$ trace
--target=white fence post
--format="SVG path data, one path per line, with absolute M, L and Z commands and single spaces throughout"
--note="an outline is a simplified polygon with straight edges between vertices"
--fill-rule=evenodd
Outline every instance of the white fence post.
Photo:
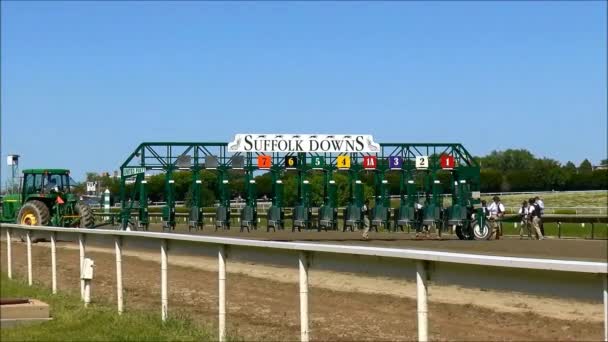
M 418 331 L 418 341 L 424 342 L 428 341 L 428 317 L 427 294 L 427 274 L 425 266 L 426 262 L 419 259 L 416 263 L 417 297 L 417 309 Z
M 219 310 L 219 341 L 221 342 L 225 341 L 226 337 L 226 249 L 225 245 L 220 245 L 218 255 L 218 283 L 219 287 L 218 292 Z
M 31 231 L 27 230 L 26 234 L 27 252 L 27 256 L 28 276 L 28 286 L 32 286 L 32 263 L 31 242 Z
M 301 342 L 309 342 L 309 332 L 308 291 L 308 255 L 305 251 L 300 251 L 299 258 L 299 279 L 300 301 L 300 309 L 301 331 Z
M 603 293 L 604 315 L 604 332 L 605 334 L 604 341 L 608 342 L 608 274 L 604 274 L 603 277 Z
M 56 232 L 51 232 L 51 262 L 52 284 L 52 293 L 55 294 L 57 293 L 57 269 L 56 264 L 57 266 L 56 259 Z
M 120 236 L 116 236 L 115 239 L 116 268 L 116 276 L 117 298 L 117 307 L 119 315 L 123 313 L 123 294 L 122 271 L 122 242 Z
M 90 304 L 91 292 L 91 280 L 84 280 L 84 305 L 86 308 Z
M 166 321 L 168 314 L 168 299 L 167 278 L 167 261 L 168 257 L 167 252 L 167 240 L 162 239 L 161 244 L 161 315 L 162 321 Z
M 86 249 L 86 244 L 85 235 L 81 233 L 79 236 L 78 240 L 79 244 L 80 262 L 80 272 L 79 270 L 80 277 L 81 299 L 84 300 L 84 290 L 85 285 L 84 283 L 84 279 L 82 279 L 82 274 Z
M 7 244 L 7 268 L 8 278 L 12 280 L 12 251 L 11 230 L 9 227 L 6 232 Z

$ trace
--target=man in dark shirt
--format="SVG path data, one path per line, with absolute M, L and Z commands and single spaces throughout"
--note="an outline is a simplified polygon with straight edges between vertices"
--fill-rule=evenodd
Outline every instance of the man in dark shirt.
M 369 213 L 369 199 L 367 199 L 361 209 L 362 215 L 362 220 L 364 227 L 362 235 L 363 239 L 367 240 L 369 235 L 370 226 Z

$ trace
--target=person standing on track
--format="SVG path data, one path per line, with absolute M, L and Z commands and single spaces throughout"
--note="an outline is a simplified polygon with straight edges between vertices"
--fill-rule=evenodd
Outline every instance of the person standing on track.
M 487 217 L 489 216 L 489 213 L 486 200 L 482 200 L 481 203 L 484 216 Z
M 539 216 L 538 216 L 540 220 L 540 230 L 543 236 L 545 236 L 544 226 L 542 217 L 544 216 L 544 207 L 545 209 L 544 203 L 540 197 L 538 196 L 537 196 L 533 199 L 535 200 L 535 204 L 539 206 L 540 208 Z
M 501 220 L 504 215 L 505 209 L 504 205 L 500 202 L 500 198 L 498 196 L 494 196 L 493 201 L 488 208 L 488 211 L 490 216 L 489 220 L 490 226 L 492 230 L 492 236 L 493 234 L 498 241 L 502 235 L 502 227 L 499 221 Z
M 532 225 L 533 226 L 536 237 L 539 240 L 544 240 L 544 236 L 541 231 L 540 226 L 540 221 L 541 223 L 540 217 L 541 209 L 539 205 L 535 203 L 535 199 L 530 197 L 529 202 L 529 214 Z
M 362 219 L 364 227 L 362 234 L 363 239 L 367 240 L 369 236 L 370 225 L 369 214 L 369 199 L 366 199 L 364 204 L 361 208 Z
M 521 220 L 520 225 L 520 229 L 519 233 L 520 235 L 520 239 L 524 239 L 523 238 L 524 229 L 527 232 L 528 238 L 532 239 L 531 238 L 530 219 L 529 212 L 530 206 L 529 202 L 524 200 L 521 207 L 518 212 Z

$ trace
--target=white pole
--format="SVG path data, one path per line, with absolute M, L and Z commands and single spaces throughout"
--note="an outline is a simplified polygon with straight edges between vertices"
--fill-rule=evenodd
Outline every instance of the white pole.
M 604 341 L 608 342 L 608 274 L 603 275 L 603 291 L 604 313 L 604 330 L 605 334 Z
M 28 285 L 32 287 L 32 263 L 31 242 L 31 231 L 27 230 L 26 234 L 27 250 L 27 255 L 28 275 Z
M 299 286 L 300 294 L 300 308 L 301 330 L 301 342 L 309 342 L 309 323 L 308 300 L 308 257 L 306 252 L 301 251 L 299 255 L 299 280 L 300 282 Z
M 85 300 L 84 299 L 84 290 L 85 285 L 84 283 L 84 279 L 82 279 L 82 274 L 84 262 L 86 245 L 85 244 L 85 235 L 83 234 L 79 234 L 79 240 L 78 238 L 79 243 L 80 261 L 80 275 L 81 295 L 81 299 Z
M 218 278 L 219 288 L 218 292 L 219 308 L 219 341 L 221 342 L 225 341 L 226 335 L 226 279 L 225 246 L 221 245 L 219 248 L 218 257 Z
M 166 321 L 168 314 L 168 302 L 167 279 L 167 240 L 162 240 L 161 243 L 161 313 L 162 321 Z
M 56 232 L 52 232 L 51 235 L 51 261 L 52 283 L 52 293 L 55 294 L 57 293 L 57 277 L 56 256 Z
M 12 247 L 11 234 L 11 230 L 10 228 L 6 230 L 7 246 L 7 268 L 8 278 L 12 280 Z
M 104 213 L 109 214 L 110 212 L 110 193 L 109 189 L 106 189 L 104 192 L 103 198 L 104 206 Z M 103 220 L 109 220 L 109 217 L 107 216 L 103 218 L 105 219 Z
M 91 280 L 86 279 L 88 280 L 84 280 L 84 306 L 87 308 L 90 302 L 90 300 L 91 284 L 90 286 Z
M 123 294 L 122 271 L 122 246 L 121 239 L 118 235 L 115 238 L 116 268 L 116 276 L 117 296 L 117 300 L 118 314 L 122 314 L 123 310 Z
M 419 260 L 416 265 L 417 273 L 416 272 L 417 284 L 417 308 L 418 330 L 418 339 L 420 342 L 424 342 L 428 341 L 428 318 L 427 295 L 427 276 L 425 266 L 425 261 Z

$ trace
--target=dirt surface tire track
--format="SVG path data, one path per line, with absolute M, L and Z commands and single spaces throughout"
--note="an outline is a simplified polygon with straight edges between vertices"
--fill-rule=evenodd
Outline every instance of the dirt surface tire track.
M 201 231 L 188 231 L 187 227 L 179 225 L 171 233 L 230 237 L 247 239 L 281 241 L 298 241 L 371 246 L 397 248 L 423 249 L 496 255 L 577 260 L 604 261 L 608 260 L 608 240 L 560 239 L 549 238 L 541 241 L 535 240 L 521 240 L 517 237 L 506 237 L 499 240 L 476 241 L 460 240 L 455 235 L 443 234 L 440 240 L 436 235 L 432 235 L 428 238 L 415 238 L 415 235 L 402 232 L 371 232 L 369 241 L 363 241 L 360 232 L 339 232 L 335 231 L 323 232 L 311 231 L 293 232 L 286 230 L 271 232 L 267 232 L 263 229 L 253 230 L 249 232 L 240 232 L 238 228 L 233 227 L 231 230 L 219 231 L 206 227 Z M 163 232 L 159 224 L 150 224 L 149 231 Z M 108 226 L 98 228 L 111 229 L 115 228 Z
M 525 302 L 514 302 L 514 312 L 499 312 L 475 305 L 439 303 L 434 300 L 431 292 L 429 315 L 431 339 L 436 340 L 601 340 L 603 332 L 601 320 L 597 320 L 593 311 L 588 312 L 584 303 L 570 302 L 570 319 L 559 319 L 528 312 L 529 308 Z M 412 340 L 416 338 L 416 300 L 383 294 L 336 291 L 315 286 L 315 274 L 311 274 L 310 304 L 311 316 L 311 339 L 316 340 Z M 297 340 L 299 336 L 299 307 L 297 283 L 268 280 L 237 273 L 228 266 L 228 326 L 231 332 L 249 340 Z M 179 312 L 190 314 L 198 323 L 214 328 L 217 321 L 217 274 L 212 271 L 183 266 L 177 259 L 169 257 L 169 315 Z M 133 257 L 125 254 L 123 263 L 126 309 L 137 308 L 160 311 L 159 267 L 158 256 Z M 96 263 L 96 277 L 93 283 L 93 300 L 115 303 L 114 254 L 91 249 L 86 252 Z M 78 267 L 78 250 L 62 245 L 58 252 L 59 290 L 75 293 L 79 292 Z M 49 286 L 50 282 L 50 254 L 47 245 L 35 245 L 33 249 L 34 279 Z M 23 280 L 26 274 L 25 244 L 13 243 L 14 275 Z M 3 271 L 6 264 L 6 243 L 1 247 Z M 292 271 L 293 279 L 297 279 L 297 269 L 281 269 L 286 274 Z M 472 317 L 482 317 L 484 322 L 482 330 Z M 578 315 L 581 320 L 571 320 Z M 257 265 L 248 265 L 253 269 Z

